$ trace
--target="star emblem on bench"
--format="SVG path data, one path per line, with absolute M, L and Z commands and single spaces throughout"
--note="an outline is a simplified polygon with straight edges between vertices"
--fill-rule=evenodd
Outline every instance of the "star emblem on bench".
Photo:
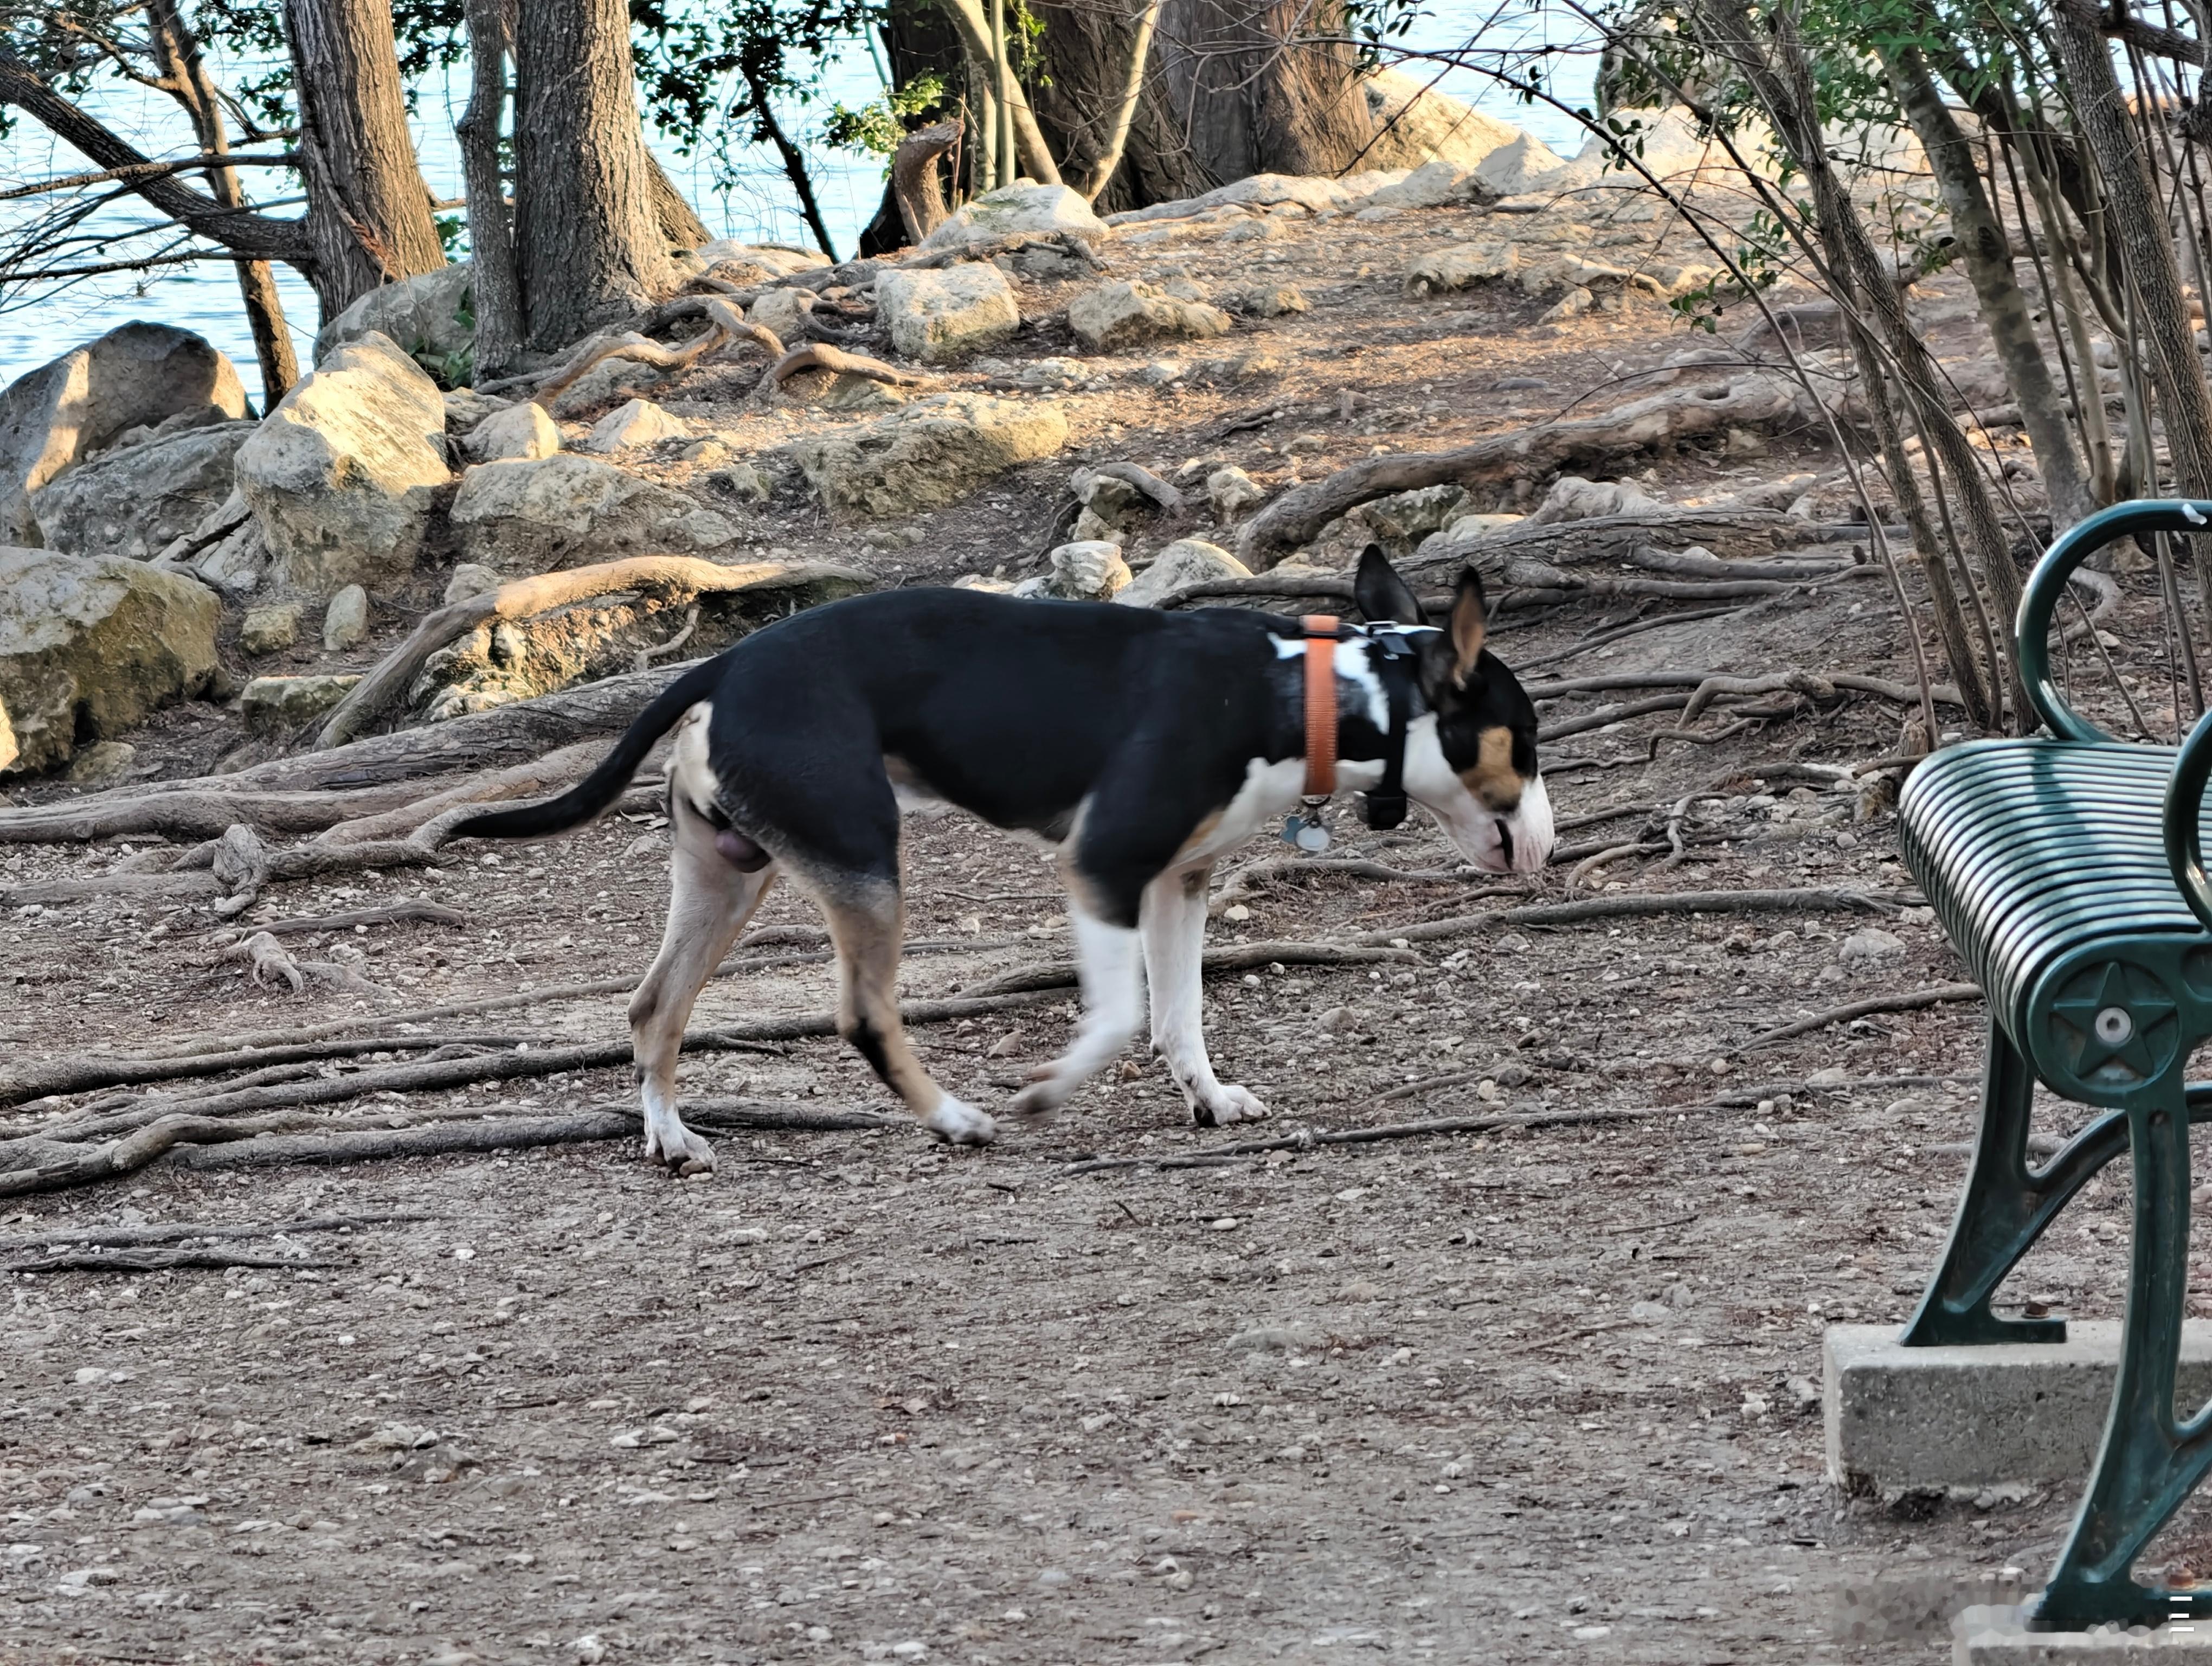
M 2052 1013 L 2081 1037 L 2080 1052 L 2073 1065 L 2075 1073 L 2086 1080 L 2114 1062 L 2138 1079 L 2148 1079 L 2162 1068 L 2164 1048 L 2154 1049 L 2151 1033 L 2174 1017 L 2177 1004 L 2155 983 L 2148 979 L 2130 978 L 2126 967 L 2110 961 L 2073 982 L 2072 992 L 2051 1002 Z M 2120 1013 L 2127 1019 L 2124 1035 L 2109 1021 L 2100 1023 L 2100 1014 Z

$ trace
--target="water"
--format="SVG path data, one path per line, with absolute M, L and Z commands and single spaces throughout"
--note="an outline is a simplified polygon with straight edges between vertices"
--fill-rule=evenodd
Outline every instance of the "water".
M 260 397 L 258 372 L 232 266 L 211 261 L 9 295 L 0 320 L 0 386 L 125 320 L 149 319 L 197 331 L 233 358 L 249 391 Z M 715 190 L 707 162 L 681 156 L 647 130 L 655 153 L 716 235 L 812 245 L 787 181 L 769 147 L 750 147 L 741 155 L 738 182 L 730 191 Z M 883 162 L 815 143 L 806 147 L 817 198 L 840 255 L 849 256 L 881 199 Z M 424 178 L 441 199 L 462 195 L 461 167 L 452 125 L 466 100 L 465 67 L 434 76 L 419 87 L 412 128 Z M 190 153 L 190 133 L 166 96 L 133 87 L 108 92 L 92 103 L 96 112 L 154 155 Z M 1541 106 L 1528 106 L 1472 71 L 1453 69 L 1437 82 L 1437 88 L 1522 127 L 1568 155 L 1580 149 L 1583 134 L 1570 118 Z M 855 40 L 825 64 L 814 107 L 779 112 L 788 130 L 805 135 L 833 100 L 856 106 L 878 96 L 880 81 L 866 44 Z M 27 181 L 90 167 L 79 155 L 25 119 L 0 146 L 0 182 Z M 311 289 L 290 268 L 278 265 L 276 280 L 301 363 L 310 363 L 319 312 Z M 1448 22 L 1426 17 L 1404 41 L 1413 51 L 1448 49 L 1467 40 L 1466 13 Z M 1488 26 L 1484 41 L 1534 40 L 1547 21 L 1533 10 Z M 256 201 L 289 196 L 297 188 L 285 170 L 242 170 Z M 149 212 L 127 198 L 88 222 L 88 229 L 115 231 L 144 222 Z M 1554 68 L 1570 100 L 1587 96 L 1589 60 L 1574 57 Z M 31 203 L 0 204 L 0 232 L 31 210 Z M 1404 66 L 1426 82 L 1439 66 L 1413 60 Z

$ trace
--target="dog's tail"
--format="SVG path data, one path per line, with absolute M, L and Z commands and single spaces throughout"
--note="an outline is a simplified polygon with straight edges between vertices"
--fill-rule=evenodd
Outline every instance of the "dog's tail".
M 618 798 L 653 747 L 690 707 L 710 693 L 726 669 L 720 655 L 692 668 L 646 707 L 599 766 L 565 793 L 539 803 L 483 812 L 464 819 L 451 829 L 448 837 L 536 838 L 580 825 L 604 811 Z

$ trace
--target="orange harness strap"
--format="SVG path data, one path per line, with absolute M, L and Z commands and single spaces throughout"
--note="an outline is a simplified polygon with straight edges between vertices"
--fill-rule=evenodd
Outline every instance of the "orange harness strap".
M 1338 725 L 1334 657 L 1340 620 L 1333 615 L 1304 616 L 1300 623 L 1309 634 L 1304 643 L 1305 796 L 1310 799 L 1327 798 L 1334 793 L 1336 781 Z

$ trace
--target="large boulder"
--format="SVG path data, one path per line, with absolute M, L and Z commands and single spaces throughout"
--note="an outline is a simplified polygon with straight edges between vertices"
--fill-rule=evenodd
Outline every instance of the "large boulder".
M 450 510 L 449 523 L 459 539 L 462 558 L 505 575 L 526 575 L 642 553 L 702 553 L 733 542 L 738 530 L 723 516 L 683 493 L 635 477 L 609 463 L 568 452 L 540 459 L 501 460 L 468 468 Z
M 1158 339 L 1207 339 L 1228 333 L 1231 322 L 1226 312 L 1203 301 L 1182 299 L 1140 281 L 1116 280 L 1085 291 L 1071 302 L 1066 317 L 1074 333 L 1092 350 L 1112 350 Z
M 147 442 L 106 452 L 66 471 L 30 496 L 45 546 L 72 554 L 149 559 L 198 525 L 231 496 L 234 453 L 256 429 L 251 423 L 225 423 L 184 429 Z
M 965 498 L 986 481 L 1017 465 L 1054 454 L 1066 442 L 1067 423 L 1059 406 L 957 392 L 924 398 L 863 428 L 802 438 L 790 448 L 809 481 L 831 510 L 854 519 L 890 519 L 945 506 Z
M 67 762 L 80 744 L 113 737 L 139 722 L 157 708 L 208 690 L 221 677 L 215 642 L 222 607 L 216 594 L 190 575 L 122 558 L 88 558 L 40 550 L 0 547 L 0 702 L 10 717 L 19 752 L 14 768 L 39 772 Z
M 1540 189 L 1554 190 L 1591 182 L 1600 170 L 1595 167 L 1587 170 L 1587 178 L 1577 174 L 1569 185 L 1570 163 L 1534 136 L 1524 133 L 1486 156 L 1474 169 L 1475 180 L 1485 191 L 1499 197 L 1510 197 Z
M 788 277 L 831 264 L 827 256 L 818 252 L 784 245 L 750 244 L 736 239 L 723 239 L 702 246 L 691 255 L 700 271 L 722 269 L 718 275 L 741 283 Z M 760 278 L 750 278 L 742 272 L 730 268 L 757 268 Z
M 1480 283 L 1504 279 L 1515 274 L 1520 261 L 1518 245 L 1498 239 L 1423 252 L 1409 259 L 1403 281 L 1407 294 L 1416 296 L 1467 289 Z
M 245 392 L 230 362 L 200 336 L 172 326 L 141 321 L 126 324 L 27 374 L 0 392 L 0 544 L 36 545 L 40 535 L 29 496 L 73 465 L 115 442 L 130 430 L 195 413 L 216 420 L 239 419 L 249 414 Z
M 1250 577 L 1249 570 L 1226 550 L 1204 539 L 1178 539 L 1162 549 L 1149 567 L 1112 599 L 1119 605 L 1158 606 L 1165 597 L 1188 585 L 1202 581 Z
M 1103 235 L 1107 228 L 1081 194 L 1062 185 L 1048 185 L 1024 180 L 975 198 L 957 210 L 924 240 L 923 247 L 932 249 L 959 246 L 970 241 L 1021 233 L 1072 232 L 1086 235 Z
M 1399 69 L 1383 69 L 1366 79 L 1362 88 L 1379 132 L 1367 159 L 1383 167 L 1418 168 L 1433 160 L 1465 170 L 1475 168 L 1486 156 L 1520 137 L 1520 131 L 1512 125 L 1481 112 L 1426 84 L 1425 78 Z
M 356 582 L 376 594 L 407 579 L 449 473 L 443 448 L 445 408 L 439 388 L 407 353 L 380 333 L 337 346 L 319 368 L 298 383 L 236 454 L 236 480 L 272 551 L 279 585 L 318 600 Z
M 906 357 L 933 364 L 955 360 L 1010 337 L 1019 327 L 1020 315 L 1014 291 L 998 266 L 988 262 L 969 262 L 945 271 L 888 271 L 878 279 L 876 291 L 878 319 L 887 323 L 895 349 Z
M 318 332 L 314 345 L 315 362 L 322 364 L 337 347 L 377 333 L 418 359 L 456 366 L 473 349 L 473 265 L 464 261 L 424 275 L 392 283 L 365 293 Z
M 550 456 L 562 449 L 560 431 L 544 408 L 532 402 L 514 405 L 485 417 L 468 433 L 462 445 L 472 460 L 482 462 L 514 459 L 533 460 Z

